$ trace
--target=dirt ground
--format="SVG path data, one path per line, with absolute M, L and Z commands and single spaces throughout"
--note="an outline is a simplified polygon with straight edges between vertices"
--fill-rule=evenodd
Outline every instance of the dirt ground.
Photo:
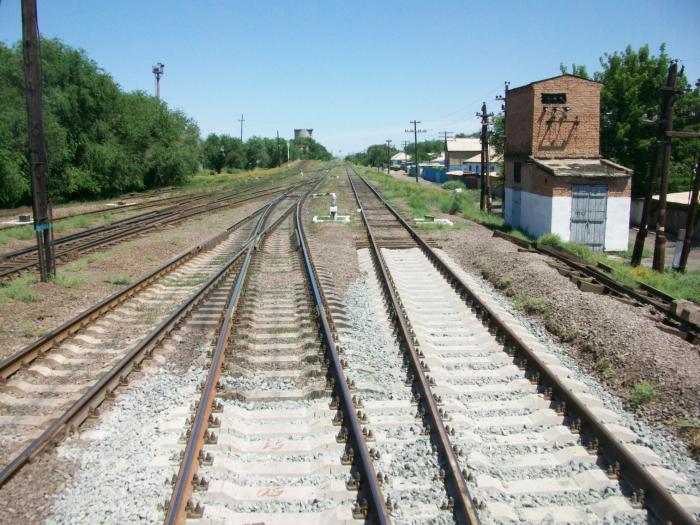
M 92 252 L 81 259 L 58 266 L 58 280 L 53 283 L 37 283 L 34 275 L 17 278 L 30 281 L 24 286 L 31 296 L 30 300 L 3 299 L 0 295 L 0 358 L 8 356 L 119 289 L 191 247 L 215 234 L 260 206 L 263 200 L 249 202 L 235 208 L 193 219 L 155 233 L 139 237 L 106 250 Z

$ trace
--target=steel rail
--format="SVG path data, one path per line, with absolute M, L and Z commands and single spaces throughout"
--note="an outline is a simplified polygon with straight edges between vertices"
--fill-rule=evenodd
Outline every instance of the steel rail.
M 64 240 L 71 236 L 63 237 L 66 248 L 62 251 L 57 250 L 56 257 L 61 258 L 74 253 L 81 253 L 91 249 L 113 243 L 122 239 L 147 232 L 163 224 L 173 224 L 204 213 L 209 213 L 229 206 L 233 204 L 238 204 L 267 195 L 288 189 L 288 187 L 262 190 L 249 195 L 243 199 L 237 200 L 233 203 L 226 203 L 239 195 L 232 195 L 187 209 L 181 212 L 169 211 L 165 214 L 141 219 L 134 223 L 124 223 L 116 225 L 110 225 L 74 234 L 72 239 Z M 32 260 L 25 262 L 17 261 L 17 265 L 0 271 L 0 278 L 5 278 L 11 275 L 31 268 L 37 265 L 37 261 Z M 35 253 L 35 248 L 25 248 L 22 255 L 6 254 L 3 264 L 12 263 L 12 258 L 24 256 Z M 69 244 L 83 239 L 88 239 L 84 243 L 71 246 Z M 100 234 L 112 231 L 105 236 L 100 236 Z M 225 202 L 212 207 L 210 206 L 219 202 Z M 90 241 L 89 237 L 97 237 Z
M 271 225 L 263 230 L 263 226 L 273 208 L 268 209 L 260 218 L 245 250 L 245 256 L 230 294 L 225 315 L 219 333 L 207 375 L 191 426 L 190 432 L 171 498 L 168 502 L 165 519 L 165 523 L 173 525 L 184 523 L 192 504 L 190 497 L 194 489 L 193 484 L 194 477 L 198 470 L 200 461 L 200 454 L 209 435 L 208 424 L 216 398 L 216 389 L 231 332 L 234 315 L 246 281 L 251 260 L 255 249 L 264 236 L 291 212 L 292 206 Z
M 462 298 L 482 318 L 482 322 L 495 330 L 497 336 L 505 341 L 504 347 L 520 355 L 520 367 L 532 372 L 531 377 L 536 378 L 541 389 L 550 388 L 552 398 L 558 398 L 570 424 L 580 420 L 580 427 L 586 429 L 589 436 L 589 444 L 594 445 L 605 457 L 610 465 L 619 464 L 620 474 L 634 489 L 641 491 L 646 507 L 663 523 L 697 525 L 696 520 L 673 496 L 605 426 L 577 396 L 571 389 L 566 386 L 548 366 L 512 328 L 491 308 L 480 301 L 469 285 L 462 280 L 427 244 L 419 235 L 364 177 L 354 172 L 384 204 L 411 235 L 425 254 L 450 284 L 458 290 Z
M 307 245 L 306 237 L 301 216 L 301 203 L 297 206 L 296 215 L 296 234 L 303 257 L 305 269 L 312 292 L 315 305 L 321 322 L 322 336 L 326 344 L 326 351 L 338 391 L 344 425 L 349 428 L 350 438 L 359 457 L 359 467 L 364 476 L 364 480 L 368 485 L 371 503 L 371 511 L 367 517 L 372 519 L 372 523 L 391 524 L 390 515 L 363 435 L 362 430 L 353 405 L 352 398 L 333 337 L 328 318 L 326 314 L 327 306 L 323 296 L 322 286 L 317 278 L 316 269 Z
M 255 244 L 256 239 L 253 234 L 242 248 L 224 263 L 221 268 L 192 294 L 172 313 L 154 328 L 111 368 L 59 417 L 55 419 L 45 431 L 27 446 L 7 465 L 0 472 L 0 488 L 28 462 L 39 454 L 48 444 L 60 442 L 67 430 L 78 427 L 85 419 L 96 412 L 99 406 L 106 398 L 110 397 L 118 386 L 125 383 L 131 371 L 138 368 L 141 362 L 151 354 L 155 348 L 202 299 L 228 274 L 243 255 L 250 252 Z M 263 214 L 264 217 L 287 194 L 283 194 L 268 204 Z
M 448 432 L 439 413 L 439 408 L 430 387 L 430 383 L 420 359 L 417 348 L 418 344 L 404 310 L 391 274 L 369 223 L 364 206 L 353 181 L 348 172 L 348 177 L 365 226 L 372 255 L 379 270 L 380 279 L 391 310 L 391 316 L 401 338 L 405 350 L 409 357 L 414 373 L 414 384 L 418 389 L 423 403 L 427 409 L 426 414 L 430 422 L 431 435 L 437 439 L 437 444 L 444 459 L 448 470 L 447 475 L 453 486 L 455 494 L 455 515 L 460 523 L 476 524 L 480 523 L 477 512 L 452 445 L 450 441 Z
M 220 242 L 239 227 L 264 211 L 271 203 L 267 203 L 250 214 L 230 225 L 223 231 L 213 236 L 182 253 L 145 275 L 128 287 L 118 291 L 64 323 L 50 332 L 5 359 L 0 360 L 0 381 L 5 380 L 19 370 L 88 324 L 99 318 L 151 284 L 174 270 L 200 253 L 207 250 Z

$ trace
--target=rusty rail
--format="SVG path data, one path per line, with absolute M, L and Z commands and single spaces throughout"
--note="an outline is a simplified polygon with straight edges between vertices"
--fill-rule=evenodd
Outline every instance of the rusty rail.
M 301 216 L 301 204 L 296 209 L 296 234 L 303 257 L 305 269 L 312 292 L 315 305 L 321 322 L 322 336 L 326 344 L 326 353 L 328 357 L 331 371 L 335 379 L 340 408 L 343 414 L 344 425 L 349 431 L 350 440 L 356 452 L 355 458 L 359 457 L 359 468 L 364 476 L 362 482 L 366 483 L 370 498 L 367 518 L 373 523 L 390 524 L 389 510 L 386 505 L 366 443 L 364 439 L 361 426 L 354 409 L 351 393 L 340 360 L 326 312 L 327 310 L 321 285 L 317 277 L 316 270 L 307 245 L 306 237 Z
M 200 464 L 203 446 L 212 436 L 208 428 L 216 399 L 216 389 L 233 324 L 233 318 L 244 287 L 255 248 L 270 230 L 277 226 L 292 210 L 292 205 L 272 224 L 263 230 L 264 224 L 272 210 L 272 206 L 261 216 L 246 248 L 243 260 L 234 285 L 230 292 L 226 310 L 200 398 L 197 404 L 188 439 L 171 498 L 169 499 L 164 523 L 171 525 L 184 523 L 189 513 L 194 512 L 195 506 L 191 499 L 196 475 Z
M 611 467 L 619 463 L 619 475 L 627 481 L 637 492 L 649 510 L 663 523 L 697 525 L 696 520 L 673 496 L 604 425 L 537 355 L 524 340 L 519 337 L 495 311 L 480 302 L 469 286 L 449 268 L 447 264 L 430 248 L 420 236 L 378 192 L 365 178 L 355 173 L 385 205 L 411 235 L 421 249 L 446 280 L 458 290 L 462 298 L 477 314 L 486 325 L 495 332 L 498 339 L 503 340 L 505 349 L 518 358 L 520 365 L 549 397 L 559 403 L 559 407 L 564 410 L 568 422 L 580 429 L 581 434 L 588 434 L 588 443 L 596 448 Z

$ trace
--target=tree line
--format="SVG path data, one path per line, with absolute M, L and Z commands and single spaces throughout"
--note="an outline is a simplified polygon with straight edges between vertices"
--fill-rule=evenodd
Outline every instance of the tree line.
M 202 143 L 201 152 L 201 160 L 203 167 L 217 173 L 225 170 L 230 171 L 237 170 L 274 167 L 291 160 L 331 160 L 331 155 L 325 147 L 311 138 L 305 138 L 293 139 L 288 142 L 284 139 L 259 137 L 254 136 L 243 142 L 239 139 L 226 134 L 217 135 L 213 133 L 208 135 Z
M 629 46 L 623 51 L 604 55 L 600 60 L 601 69 L 590 76 L 585 66 L 573 64 L 571 74 L 598 81 L 603 84 L 601 92 L 601 156 L 633 169 L 633 195 L 642 195 L 647 183 L 656 131 L 653 121 L 658 118 L 661 98 L 660 87 L 665 84 L 671 59 L 662 44 L 657 57 L 653 55 L 647 45 L 636 50 Z M 690 188 L 694 169 L 700 149 L 700 141 L 674 139 L 669 176 L 669 191 L 685 191 Z M 679 75 L 677 86 L 683 90 L 675 105 L 674 130 L 700 131 L 700 84 L 691 85 L 686 75 Z M 347 159 L 364 165 L 381 166 L 386 162 L 386 145 L 371 145 L 366 151 L 350 155 Z M 490 142 L 497 154 L 502 155 L 505 137 L 505 120 L 502 112 L 494 116 Z M 444 150 L 444 142 L 436 139 L 418 142 L 418 153 L 419 161 L 431 160 Z M 409 143 L 405 151 L 412 162 L 414 154 L 413 144 Z M 559 66 L 563 74 L 570 71 L 563 64 Z M 470 135 L 460 134 L 456 136 L 480 136 L 476 133 Z
M 167 104 L 141 91 L 126 92 L 82 50 L 72 48 L 56 39 L 41 39 L 45 139 L 47 149 L 50 196 L 54 202 L 112 196 L 128 192 L 182 183 L 202 167 L 213 170 L 270 167 L 287 160 L 287 148 L 277 144 L 275 139 L 252 137 L 244 144 L 225 135 L 211 135 L 202 141 L 197 124 L 182 112 L 168 108 Z M 28 163 L 27 123 L 21 43 L 10 46 L 0 43 L 0 185 L 0 206 L 7 207 L 29 204 L 31 200 L 31 182 Z M 324 147 L 311 139 L 301 139 L 290 143 L 291 159 L 331 158 Z

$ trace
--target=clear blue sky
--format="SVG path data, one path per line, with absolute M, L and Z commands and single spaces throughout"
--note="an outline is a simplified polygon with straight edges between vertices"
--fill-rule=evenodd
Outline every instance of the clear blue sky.
M 363 1 L 303 0 L 275 1 L 39 0 L 39 23 L 42 34 L 83 49 L 126 90 L 155 90 L 151 66 L 161 60 L 165 65 L 161 96 L 173 107 L 179 108 L 197 121 L 204 136 L 210 132 L 238 134 L 240 113 L 245 113 L 244 135 L 291 136 L 295 127 L 314 127 L 314 137 L 336 153 L 358 151 L 370 144 L 390 139 L 397 143 L 410 138 L 404 131 L 412 119 L 422 120 L 426 138 L 436 138 L 439 130 L 475 132 L 479 124 L 474 115 L 484 99 L 491 109 L 499 108 L 493 97 L 501 92 L 505 79 L 514 87 L 559 73 L 559 62 L 585 64 L 591 73 L 598 69 L 601 54 L 648 43 L 654 51 L 664 41 L 671 56 L 682 59 L 693 82 L 700 74 L 700 0 L 532 1 L 487 2 L 459 1 Z M 0 40 L 12 44 L 21 37 L 20 0 L 0 1 Z

